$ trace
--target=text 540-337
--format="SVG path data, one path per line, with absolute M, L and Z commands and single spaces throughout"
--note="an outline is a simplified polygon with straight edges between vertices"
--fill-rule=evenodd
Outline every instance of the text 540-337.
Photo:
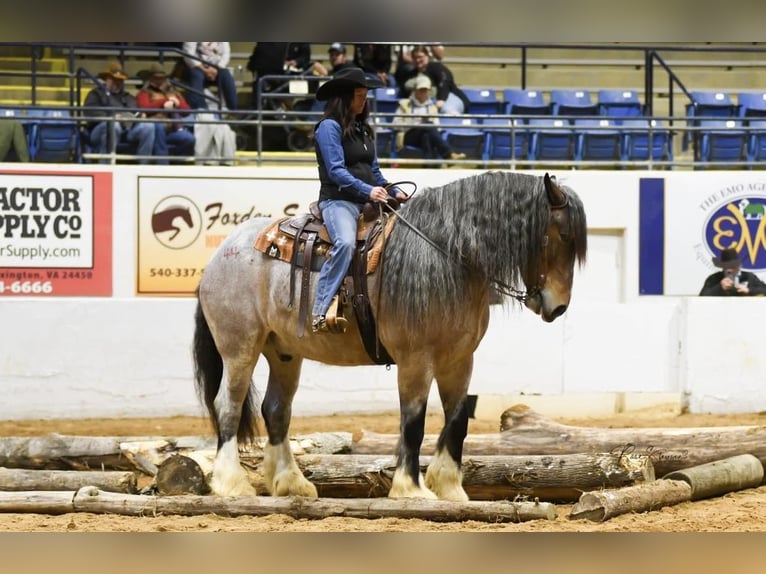
M 176 268 L 167 267 L 163 268 L 149 268 L 149 277 L 196 277 L 201 276 L 204 270 L 203 268 Z
M 8 282 L 0 281 L 0 294 L 49 294 L 53 292 L 53 284 L 49 281 L 30 281 L 18 281 Z

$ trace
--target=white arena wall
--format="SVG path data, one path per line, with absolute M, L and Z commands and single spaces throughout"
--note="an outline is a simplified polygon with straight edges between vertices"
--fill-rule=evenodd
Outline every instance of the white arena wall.
M 146 221 L 166 197 L 183 197 L 199 205 L 223 204 L 218 213 L 278 213 L 286 209 L 304 211 L 317 189 L 315 168 L 22 165 L 4 164 L 0 173 L 0 315 L 0 418 L 7 419 L 203 415 L 194 391 L 190 353 L 195 302 L 187 287 L 160 286 L 148 276 L 151 269 L 195 266 L 213 247 L 188 254 L 158 247 Z M 756 197 L 763 175 L 750 172 L 649 172 L 588 170 L 557 172 L 558 179 L 578 191 L 588 215 L 589 261 L 576 275 L 572 304 L 566 315 L 550 325 L 514 305 L 493 307 L 489 330 L 477 353 L 471 392 L 478 396 L 477 416 L 493 416 L 514 402 L 525 402 L 546 413 L 582 415 L 642 408 L 685 408 L 693 412 L 736 413 L 766 410 L 766 361 L 755 326 L 766 323 L 766 300 L 759 298 L 727 300 L 694 296 L 711 268 L 701 231 L 716 207 L 741 196 Z M 19 272 L 33 265 L 42 275 L 23 288 L 46 284 L 48 266 L 9 256 L 3 245 L 55 247 L 58 238 L 8 229 L 10 216 L 25 213 L 2 201 L 2 192 L 19 186 L 79 189 L 81 203 L 98 196 L 90 208 L 79 205 L 84 220 L 92 215 L 93 229 L 83 226 L 81 260 L 63 260 L 55 268 L 85 269 L 92 265 L 97 280 L 75 284 L 53 283 L 48 293 L 18 293 L 26 279 Z M 307 361 L 294 407 L 295 415 L 397 411 L 396 367 L 330 367 Z M 662 179 L 664 220 L 659 254 L 641 247 L 640 181 L 647 178 Z M 414 180 L 422 187 L 437 185 L 478 172 L 458 170 L 386 170 L 390 180 Z M 645 295 L 647 267 L 662 276 Z M 258 365 L 254 383 L 263 392 L 266 366 Z M 48 205 L 50 218 L 65 215 L 62 206 Z M 213 228 L 208 215 L 203 209 L 199 226 Z M 752 254 L 766 245 L 750 244 Z M 435 392 L 430 407 L 439 408 Z

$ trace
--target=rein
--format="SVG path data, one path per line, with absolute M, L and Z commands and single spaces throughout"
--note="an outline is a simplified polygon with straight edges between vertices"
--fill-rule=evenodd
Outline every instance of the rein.
M 543 238 L 542 242 L 543 248 L 542 258 L 539 264 L 538 275 L 538 283 L 528 290 L 520 290 L 515 287 L 497 279 L 490 277 L 489 282 L 495 290 L 504 295 L 515 299 L 521 303 L 526 303 L 530 297 L 534 297 L 540 293 L 547 277 L 547 252 L 549 240 L 547 232 Z M 427 243 L 441 253 L 448 259 L 452 258 L 448 252 L 419 230 L 397 211 L 392 208 L 387 204 L 379 204 L 381 211 L 384 207 L 393 214 L 412 231 Z M 562 209 L 568 206 L 568 200 L 565 195 L 563 203 L 556 205 L 551 205 L 551 211 Z M 467 263 L 461 258 L 460 264 L 467 267 Z

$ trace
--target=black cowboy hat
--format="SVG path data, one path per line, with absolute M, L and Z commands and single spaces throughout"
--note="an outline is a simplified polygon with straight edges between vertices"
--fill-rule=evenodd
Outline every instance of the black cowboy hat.
M 349 67 L 341 70 L 336 73 L 333 78 L 319 87 L 316 93 L 316 99 L 320 101 L 325 101 L 331 98 L 352 90 L 357 87 L 364 87 L 369 89 L 383 87 L 384 85 L 379 79 L 366 75 L 364 71 L 357 67 Z
M 723 250 L 722 250 L 719 257 L 713 257 L 712 261 L 715 266 L 725 269 L 740 267 L 738 266 L 742 265 L 736 250 L 732 248 L 728 248 Z

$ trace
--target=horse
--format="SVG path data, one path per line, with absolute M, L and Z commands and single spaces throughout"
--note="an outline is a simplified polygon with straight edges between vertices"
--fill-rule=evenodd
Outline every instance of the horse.
M 586 220 L 582 202 L 574 191 L 548 176 L 492 171 L 459 179 L 440 187 L 425 188 L 402 205 L 385 244 L 380 265 L 368 278 L 369 297 L 380 340 L 397 366 L 400 427 L 396 466 L 388 496 L 394 498 L 434 498 L 458 501 L 469 500 L 462 486 L 461 462 L 469 415 L 466 399 L 473 366 L 473 355 L 488 328 L 490 292 L 500 292 L 506 300 L 512 297 L 549 323 L 564 313 L 570 303 L 575 263 L 584 264 L 587 246 Z M 207 265 L 198 287 L 193 349 L 196 390 L 208 411 L 218 439 L 210 487 L 218 495 L 256 495 L 240 464 L 238 446 L 255 438 L 256 397 L 251 375 L 261 354 L 268 362 L 269 374 L 261 410 L 267 433 L 263 463 L 266 488 L 271 496 L 317 496 L 317 488 L 302 474 L 292 454 L 288 437 L 293 398 L 298 388 L 302 362 L 306 358 L 332 365 L 372 365 L 352 316 L 346 333 L 297 333 L 298 311 L 288 300 L 290 265 L 252 249 L 256 237 L 271 221 L 265 217 L 243 221 L 224 241 Z M 429 390 L 435 378 L 445 419 L 434 454 L 423 478 L 419 464 Z

